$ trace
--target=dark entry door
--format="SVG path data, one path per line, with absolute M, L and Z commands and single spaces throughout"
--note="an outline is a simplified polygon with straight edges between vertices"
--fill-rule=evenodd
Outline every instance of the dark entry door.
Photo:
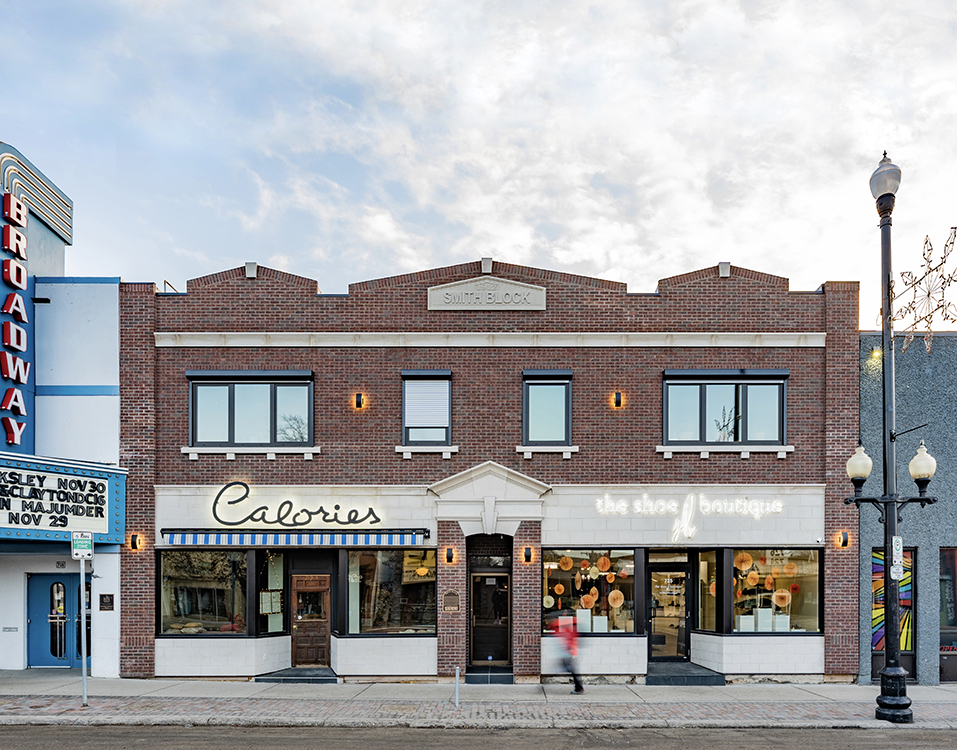
M 329 666 L 331 621 L 330 604 L 330 575 L 293 575 L 291 583 L 292 620 L 292 666 Z
M 689 578 L 689 570 L 687 566 L 673 563 L 662 566 L 649 566 L 646 591 L 648 591 L 647 612 L 647 631 L 649 635 L 649 660 L 688 660 L 689 656 L 690 607 L 688 606 L 687 585 Z
M 510 573 L 483 573 L 472 575 L 471 598 L 471 626 L 470 663 L 474 665 L 506 665 L 510 663 L 510 638 L 511 624 Z
M 32 574 L 28 582 L 28 667 L 81 667 L 81 654 L 80 574 Z M 90 581 L 85 584 L 88 665 L 91 646 L 90 635 Z

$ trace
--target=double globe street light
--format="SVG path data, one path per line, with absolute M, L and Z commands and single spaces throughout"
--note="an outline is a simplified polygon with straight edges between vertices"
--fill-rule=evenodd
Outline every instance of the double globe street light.
M 871 471 L 873 462 L 860 445 L 846 464 L 847 473 L 854 486 L 854 496 L 845 499 L 845 504 L 869 503 L 878 509 L 884 530 L 884 668 L 880 671 L 881 691 L 877 699 L 876 718 L 896 723 L 913 723 L 911 702 L 906 693 L 906 671 L 900 666 L 900 620 L 899 581 L 903 573 L 895 557 L 895 538 L 899 555 L 903 551 L 898 536 L 899 513 L 904 505 L 917 502 L 923 507 L 936 502 L 937 498 L 926 495 L 927 487 L 936 470 L 936 461 L 927 451 L 923 441 L 909 465 L 910 474 L 917 485 L 919 494 L 915 497 L 899 497 L 897 489 L 896 462 L 896 439 L 901 433 L 896 432 L 894 353 L 892 322 L 891 217 L 901 177 L 900 169 L 890 161 L 885 151 L 884 157 L 870 179 L 870 186 L 880 218 L 882 257 L 882 315 L 883 493 L 882 497 L 863 497 L 863 486 Z

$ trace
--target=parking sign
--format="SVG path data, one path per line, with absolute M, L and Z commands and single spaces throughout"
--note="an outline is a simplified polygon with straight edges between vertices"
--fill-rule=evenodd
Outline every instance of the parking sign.
M 72 558 L 76 560 L 85 560 L 93 558 L 93 532 L 73 531 L 71 535 L 71 544 Z
M 892 565 L 897 566 L 903 565 L 903 544 L 902 537 L 898 536 L 894 536 L 892 539 Z

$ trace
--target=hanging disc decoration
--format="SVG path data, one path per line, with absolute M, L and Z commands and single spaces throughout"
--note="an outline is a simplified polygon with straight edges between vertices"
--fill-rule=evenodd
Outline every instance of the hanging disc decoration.
M 742 571 L 748 570 L 753 564 L 753 559 L 751 555 L 746 552 L 741 552 L 734 558 L 734 567 Z

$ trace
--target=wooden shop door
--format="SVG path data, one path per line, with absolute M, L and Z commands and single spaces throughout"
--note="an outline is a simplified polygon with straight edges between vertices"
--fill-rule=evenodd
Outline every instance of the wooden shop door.
M 292 615 L 292 666 L 329 666 L 330 662 L 330 575 L 292 575 Z

